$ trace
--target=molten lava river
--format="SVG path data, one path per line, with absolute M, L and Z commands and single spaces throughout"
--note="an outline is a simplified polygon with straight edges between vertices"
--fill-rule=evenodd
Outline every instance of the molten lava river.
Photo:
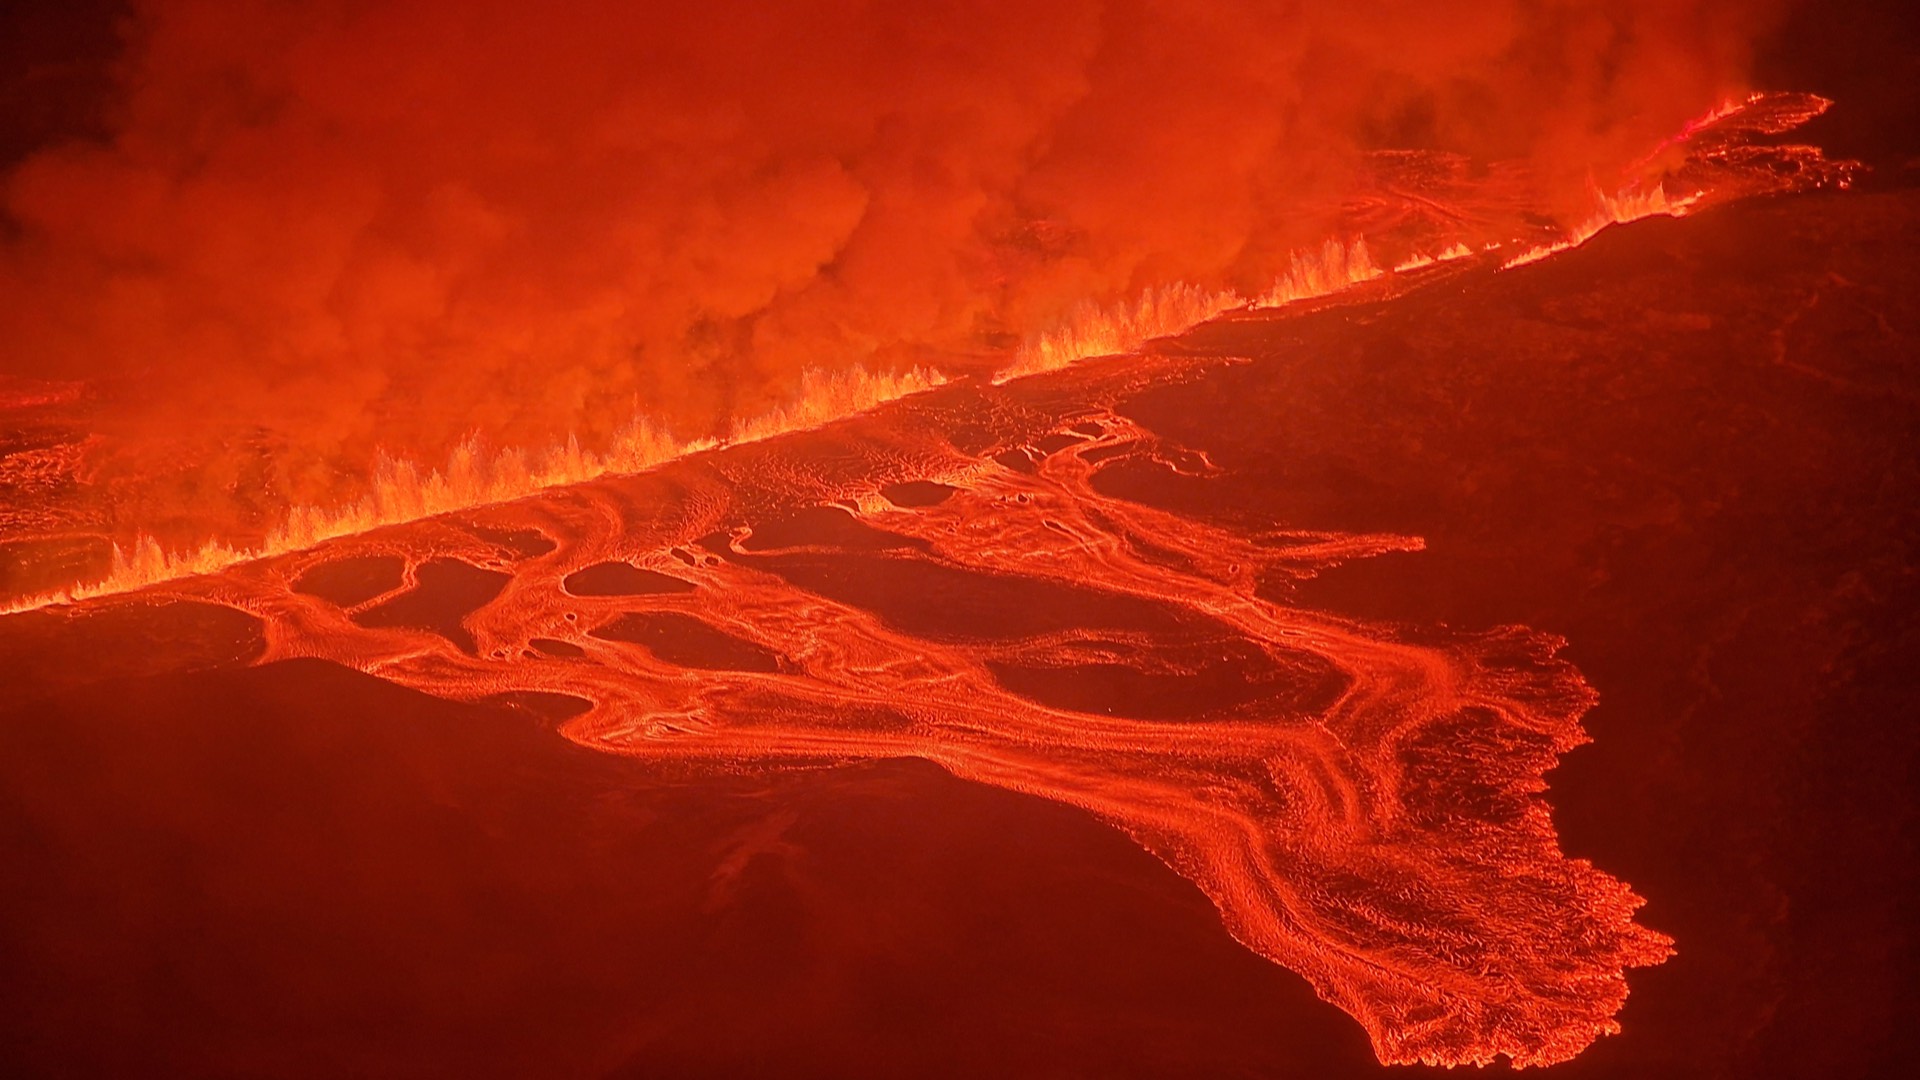
M 505 701 L 554 719 L 575 743 L 673 768 L 742 771 L 813 768 L 882 757 L 924 757 L 960 777 L 1078 806 L 1117 828 L 1203 889 L 1244 946 L 1298 973 L 1365 1026 L 1382 1061 L 1555 1063 L 1615 1029 L 1628 967 L 1661 962 L 1671 942 L 1631 919 L 1641 902 L 1625 884 L 1561 852 L 1540 791 L 1559 754 L 1585 740 L 1579 721 L 1594 697 L 1578 672 L 1553 657 L 1559 640 L 1515 627 L 1480 633 L 1371 624 L 1289 603 L 1292 584 L 1344 561 L 1421 546 L 1414 537 L 1281 532 L 1223 505 L 1200 521 L 1103 493 L 1102 473 L 1121 464 L 1189 484 L 1218 470 L 1203 451 L 1169 445 L 1115 409 L 1141 388 L 1200 376 L 1233 358 L 1140 354 L 1007 382 L 959 381 L 818 430 L 696 454 L 655 470 L 356 536 L 142 593 L 227 604 L 265 622 L 268 660 L 319 656 L 446 699 Z

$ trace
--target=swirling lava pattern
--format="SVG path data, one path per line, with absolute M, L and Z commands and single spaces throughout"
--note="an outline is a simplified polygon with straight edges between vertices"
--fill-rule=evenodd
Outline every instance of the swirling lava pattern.
M 1230 510 L 1199 520 L 1103 494 L 1096 478 L 1120 461 L 1199 476 L 1215 469 L 1204 453 L 1165 445 L 1114 407 L 1145 384 L 1201 376 L 1213 361 L 1142 355 L 1007 384 L 958 383 L 819 431 L 708 453 L 656 470 L 335 542 L 317 551 L 249 565 L 177 589 L 257 613 L 268 623 L 269 657 L 322 656 L 449 699 L 500 699 L 564 718 L 563 733 L 588 747 L 682 767 L 761 771 L 911 754 L 966 778 L 1079 806 L 1119 828 L 1206 892 L 1239 942 L 1299 974 L 1367 1027 L 1382 1062 L 1563 1061 L 1615 1027 L 1628 967 L 1662 961 L 1671 943 L 1631 920 L 1640 902 L 1624 884 L 1558 850 L 1540 775 L 1584 736 L 1577 721 L 1593 697 L 1578 673 L 1551 657 L 1560 642 L 1515 627 L 1477 635 L 1369 624 L 1289 604 L 1289 584 L 1347 559 L 1420 546 L 1410 537 L 1271 532 L 1239 526 Z

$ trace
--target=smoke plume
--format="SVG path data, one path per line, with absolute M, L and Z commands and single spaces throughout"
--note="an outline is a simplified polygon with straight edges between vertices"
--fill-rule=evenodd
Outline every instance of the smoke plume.
M 1335 233 L 1368 151 L 1413 147 L 1523 164 L 1544 208 L 1572 207 L 1591 183 L 1742 84 L 1749 49 L 1770 18 L 1729 0 L 1496 0 L 1335 4 L 1168 0 L 552 2 L 142 0 L 128 16 L 107 135 L 43 146 L 6 175 L 0 245 L 0 334 L 8 373 L 86 382 L 98 403 L 99 468 L 166 469 L 179 478 L 170 498 L 215 509 L 250 488 L 281 504 L 345 497 L 364 481 L 377 448 L 434 461 L 475 431 L 500 446 L 603 440 L 637 411 L 699 435 L 791 396 L 805 370 L 961 365 L 1047 328 L 1073 306 L 1178 281 L 1257 292 L 1285 267 L 1289 252 Z

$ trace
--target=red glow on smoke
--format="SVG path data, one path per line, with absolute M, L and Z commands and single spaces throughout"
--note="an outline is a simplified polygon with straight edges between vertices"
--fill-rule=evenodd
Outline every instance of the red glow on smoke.
M 1092 309 L 1116 311 L 1158 294 L 1265 297 L 1298 270 L 1297 253 L 1365 237 L 1382 267 L 1466 245 L 1552 243 L 1538 217 L 1576 224 L 1594 213 L 1591 185 L 1742 85 L 1746 44 L 1769 24 L 1744 3 L 1373 5 L 1363 9 L 1079 1 L 1063 4 L 605 4 L 221 4 L 150 0 L 137 4 L 104 137 L 44 147 L 6 177 L 7 240 L 0 244 L 0 333 L 19 372 L 88 383 L 84 460 L 55 520 L 133 551 L 143 533 L 176 558 L 203 546 L 280 550 L 318 515 L 383 521 L 358 509 L 382 478 L 505 453 L 534 475 L 572 475 L 561 450 L 612 463 L 632 458 L 635 425 L 693 444 L 794 403 L 809 371 L 910 380 L 915 369 L 976 372 Z M 1370 198 L 1394 220 L 1352 216 Z

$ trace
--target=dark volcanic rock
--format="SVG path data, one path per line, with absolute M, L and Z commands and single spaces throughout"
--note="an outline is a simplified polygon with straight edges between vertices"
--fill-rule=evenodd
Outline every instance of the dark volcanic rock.
M 767 779 L 724 777 L 669 784 L 626 759 L 572 746 L 530 716 L 436 699 L 318 661 L 293 661 L 246 671 L 121 682 L 0 715 L 0 861 L 9 885 L 0 895 L 0 1069 L 13 1076 L 272 1075 L 642 1076 L 1125 1075 L 1227 1074 L 1253 1054 L 1270 1071 L 1319 1077 L 1373 1068 L 1363 1035 L 1290 976 L 1233 943 L 1204 896 L 1123 837 L 1074 809 L 962 782 L 925 763 L 901 761 Z
M 353 621 L 366 627 L 402 627 L 428 630 L 447 639 L 471 654 L 476 648 L 475 640 L 462 624 L 465 617 L 497 596 L 512 578 L 506 573 L 478 568 L 457 559 L 436 559 L 417 566 L 414 572 L 414 587 L 375 606 L 354 614 Z
M 130 598 L 107 604 L 79 608 L 55 607 L 0 618 L 0 707 L 37 697 L 50 691 L 118 678 L 242 666 L 260 658 L 266 646 L 261 620 L 231 607 L 193 602 L 154 604 Z
M 879 551 L 909 548 L 925 550 L 926 546 L 923 541 L 878 529 L 861 522 L 845 509 L 835 506 L 816 506 L 754 526 L 752 534 L 740 545 L 746 551 L 759 551 L 798 546 L 823 546 L 860 551 Z
M 915 634 L 938 639 L 986 639 L 1019 637 L 1087 626 L 1125 628 L 1183 637 L 1196 632 L 1179 614 L 1149 600 L 1034 579 L 983 573 L 937 563 L 859 555 L 735 556 L 810 591 L 874 612 L 887 622 Z M 1215 623 L 1204 630 L 1226 636 L 1228 629 Z
M 1092 713 L 1149 720 L 1212 719 L 1257 702 L 1263 718 L 1316 714 L 1332 706 L 1349 687 L 1349 679 L 1315 654 L 1301 652 L 1277 658 L 1246 638 L 1226 637 L 1163 647 L 1156 656 L 1175 665 L 1173 669 L 1146 671 L 1119 663 L 1024 664 L 1007 661 L 987 661 L 995 679 L 1009 690 L 1046 705 Z
M 572 573 L 564 579 L 563 588 L 574 596 L 626 596 L 682 593 L 694 591 L 696 586 L 686 580 L 622 562 L 604 562 Z
M 755 643 L 724 632 L 695 617 L 676 612 L 627 612 L 590 631 L 590 635 L 602 639 L 643 645 L 661 659 L 676 665 L 701 669 L 773 672 L 779 670 L 779 658 Z
M 318 596 L 344 608 L 363 603 L 399 587 L 403 581 L 405 562 L 399 556 L 351 557 L 320 563 L 306 570 L 293 584 L 294 591 Z
M 921 480 L 887 485 L 881 489 L 881 494 L 895 505 L 908 508 L 914 508 L 938 505 L 953 495 L 956 489 L 946 484 Z

